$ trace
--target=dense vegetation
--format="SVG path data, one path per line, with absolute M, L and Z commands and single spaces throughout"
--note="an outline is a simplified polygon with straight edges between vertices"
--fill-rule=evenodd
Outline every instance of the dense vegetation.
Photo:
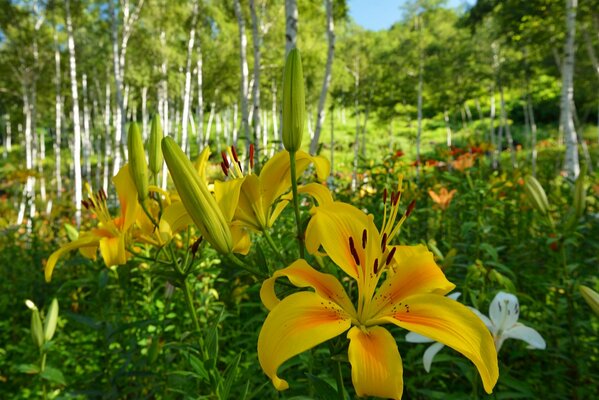
M 255 145 L 256 173 L 282 150 L 281 114 L 286 46 L 291 43 L 285 1 L 32 1 L 0 2 L 0 131 L 2 135 L 0 184 L 0 398 L 356 398 L 344 334 L 290 359 L 278 371 L 290 384 L 289 390 L 277 392 L 261 368 L 257 347 L 259 334 L 268 314 L 259 293 L 265 279 L 298 259 L 298 221 L 290 204 L 268 228 L 250 229 L 251 247 L 247 255 L 226 257 L 197 223 L 152 242 L 136 231 L 123 264 L 107 268 L 103 257 L 72 251 L 61 256 L 50 282 L 43 279 L 50 254 L 106 223 L 90 204 L 82 182 L 104 191 L 111 217 L 119 216 L 124 207 L 112 180 L 134 146 L 126 138 L 137 120 L 151 160 L 152 114 L 160 115 L 165 135 L 173 137 L 196 164 L 198 175 L 208 184 L 233 180 L 232 154 L 220 154 L 235 143 L 243 171 L 248 172 L 251 142 Z M 578 3 L 572 49 L 568 50 L 567 16 L 574 0 L 480 0 L 470 9 L 451 10 L 438 1 L 411 1 L 391 29 L 374 32 L 363 29 L 350 20 L 347 1 L 298 2 L 299 20 L 291 41 L 301 49 L 306 105 L 304 149 L 322 155 L 332 162 L 326 184 L 333 197 L 373 215 L 378 228 L 387 220 L 389 197 L 404 175 L 399 215 L 410 214 L 391 246 L 425 244 L 461 296 L 458 301 L 485 314 L 498 291 L 519 297 L 520 322 L 540 333 L 546 348 L 529 349 L 521 340 L 509 340 L 498 348 L 499 378 L 492 395 L 485 395 L 477 369 L 462 355 L 446 347 L 436 357 L 429 373 L 422 368 L 425 345 L 409 343 L 404 328 L 386 326 L 396 340 L 403 363 L 404 397 L 421 399 L 500 398 L 585 399 L 599 397 L 599 319 L 579 289 L 582 284 L 599 292 L 599 174 L 598 90 L 599 4 L 595 0 Z M 165 207 L 185 196 L 161 166 L 152 174 L 148 214 L 160 221 Z M 339 279 L 353 297 L 357 288 L 331 258 L 306 252 L 308 264 Z M 336 38 L 330 85 L 325 90 L 324 119 L 319 123 L 319 106 L 331 37 L 327 32 L 327 5 Z M 315 199 L 303 192 L 299 196 L 299 229 L 305 231 L 314 216 Z M 43 338 L 36 334 L 36 314 L 47 327 L 54 297 L 59 303 L 56 332 Z M 564 89 L 568 51 L 574 58 L 570 96 Z M 299 292 L 282 277 L 276 287 L 280 298 Z M 153 224 L 141 211 L 132 229 L 142 231 Z M 313 166 L 299 176 L 300 186 L 317 180 Z M 580 159 L 574 168 L 567 154 L 572 145 Z M 198 156 L 206 147 L 213 153 L 207 161 Z

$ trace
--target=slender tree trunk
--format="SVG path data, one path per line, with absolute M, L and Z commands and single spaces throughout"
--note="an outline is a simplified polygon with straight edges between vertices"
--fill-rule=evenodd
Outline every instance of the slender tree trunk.
M 258 141 L 258 134 L 261 130 L 260 101 L 260 79 L 261 57 L 261 50 L 260 50 L 262 39 L 259 30 L 260 23 L 255 8 L 255 0 L 249 0 L 252 22 L 253 49 L 254 51 L 254 79 L 252 96 L 253 100 L 253 121 L 255 136 L 255 159 L 259 161 L 260 159 L 260 144 Z M 263 134 L 263 136 L 267 138 L 267 136 Z M 263 149 L 266 153 L 266 148 Z
M 111 93 L 110 84 L 107 78 L 105 90 L 105 103 L 104 120 L 103 120 L 105 132 L 104 137 L 104 161 L 103 174 L 102 187 L 107 194 L 108 192 L 108 187 L 110 171 L 110 161 L 112 156 L 113 146 L 112 142 L 111 125 Z M 108 72 L 107 75 L 108 78 Z
M 330 124 L 330 166 L 331 164 L 330 171 L 330 176 L 332 180 L 334 177 L 334 148 L 335 144 L 334 135 L 334 108 L 331 109 Z
M 510 150 L 511 161 L 512 167 L 514 169 L 518 167 L 516 157 L 516 153 L 510 129 L 505 103 L 504 95 L 503 86 L 500 86 L 500 102 L 501 112 L 500 110 L 501 115 L 502 125 L 503 125 Z
M 146 141 L 148 137 L 148 124 L 147 105 L 147 101 L 148 87 L 144 86 L 141 91 L 142 109 L 142 136 L 144 141 Z
M 285 36 L 286 34 L 286 47 L 285 55 L 286 57 L 290 50 L 296 47 L 296 41 L 298 25 L 298 15 L 297 0 L 285 0 L 286 27 Z
M 3 152 L 3 157 L 5 160 L 8 156 L 8 152 L 9 154 L 12 150 L 12 140 L 11 127 L 10 116 L 11 115 L 7 114 L 4 116 L 5 124 L 5 140 Z
M 420 152 L 421 141 L 422 127 L 422 119 L 423 115 L 422 111 L 423 95 L 423 81 L 424 59 L 423 51 L 420 49 L 419 64 L 418 84 L 417 89 L 417 125 L 416 148 L 416 165 L 417 177 L 419 180 L 420 172 L 420 165 L 421 161 Z
M 275 143 L 277 149 L 281 150 L 282 146 L 282 141 L 280 138 L 278 124 L 277 115 L 278 117 L 277 108 L 277 86 L 274 79 L 272 82 L 272 117 L 273 135 L 273 139 Z M 273 148 L 273 154 L 275 149 Z
M 448 148 L 450 148 L 452 144 L 452 133 L 450 124 L 449 120 L 449 116 L 446 108 L 444 111 L 444 118 L 446 129 L 446 144 Z
M 206 131 L 204 141 L 204 146 L 210 145 L 209 144 L 209 142 L 211 134 L 212 126 L 215 115 L 215 103 L 213 100 L 210 105 L 210 113 L 208 119 Z M 216 97 L 216 92 L 215 95 Z
M 197 82 L 198 90 L 197 113 L 197 127 L 198 137 L 197 135 L 198 152 L 202 152 L 202 141 L 205 135 L 204 132 L 204 111 L 203 88 L 203 63 L 201 49 L 201 41 L 197 40 L 197 51 L 198 55 L 197 64 Z
M 31 210 L 31 203 L 34 202 L 33 196 L 34 196 L 35 179 L 32 173 L 33 171 L 33 144 L 34 140 L 32 127 L 33 123 L 31 101 L 31 90 L 28 84 L 23 80 L 23 110 L 25 126 L 24 132 L 25 140 L 25 153 L 26 167 L 28 174 L 26 184 L 23 191 L 23 195 L 17 218 L 17 225 L 23 224 L 27 207 L 29 205 Z
M 75 206 L 76 210 L 75 217 L 78 228 L 81 222 L 82 186 L 81 163 L 81 136 L 78 93 L 77 79 L 76 62 L 75 46 L 73 30 L 70 11 L 70 0 L 66 0 L 65 5 L 67 31 L 68 39 L 69 61 L 72 100 L 73 106 L 72 112 L 73 116 L 73 136 L 74 140 L 73 151 L 73 166 L 75 185 Z
M 329 86 L 331 81 L 335 44 L 335 39 L 333 13 L 333 0 L 325 0 L 326 13 L 327 19 L 327 32 L 328 44 L 327 59 L 321 92 L 318 104 L 316 124 L 314 135 L 310 144 L 310 153 L 314 155 L 317 149 L 321 131 L 325 117 L 325 104 Z
M 353 74 L 355 82 L 354 91 L 354 103 L 356 124 L 356 128 L 354 143 L 354 155 L 351 187 L 354 192 L 357 190 L 358 182 L 358 178 L 357 173 L 358 169 L 359 143 L 360 126 L 359 109 L 359 81 L 360 77 L 359 72 L 359 61 L 355 58 L 355 70 Z
M 235 0 L 234 3 L 235 13 L 237 18 L 239 30 L 240 50 L 240 62 L 241 78 L 240 91 L 241 113 L 242 120 L 241 122 L 242 130 L 246 139 L 246 145 L 249 148 L 250 143 L 252 143 L 250 134 L 248 116 L 248 74 L 249 76 L 247 61 L 247 39 L 245 31 L 245 24 L 239 0 Z M 249 165 L 249 157 L 247 163 L 245 164 Z
M 189 38 L 187 48 L 187 54 L 185 74 L 185 83 L 183 100 L 182 123 L 182 144 L 181 146 L 186 153 L 189 154 L 188 141 L 188 131 L 191 97 L 191 72 L 192 55 L 194 46 L 199 5 L 198 4 L 198 0 L 194 0 L 192 4 L 193 4 L 191 20 L 191 26 L 189 34 Z
M 492 167 L 493 169 L 497 169 L 498 164 L 497 163 L 497 153 L 498 151 L 495 140 L 495 116 L 496 112 L 495 99 L 495 88 L 493 84 L 491 88 L 490 107 L 490 123 L 489 121 L 490 126 L 489 137 L 492 149 L 491 157 Z
M 90 119 L 88 101 L 88 97 L 87 74 L 82 74 L 83 120 L 83 140 L 82 144 L 84 164 L 84 175 L 87 180 L 91 180 L 91 149 L 92 151 L 90 128 Z
M 239 128 L 238 122 L 238 118 L 239 110 L 238 103 L 236 102 L 233 107 L 233 126 L 234 124 L 233 131 L 233 142 L 235 146 L 237 146 L 238 140 L 239 131 L 238 126 Z
M 564 57 L 562 71 L 561 115 L 560 119 L 563 125 L 563 129 L 566 147 L 564 166 L 567 175 L 571 180 L 575 180 L 578 176 L 580 171 L 578 152 L 578 143 L 576 131 L 574 124 L 572 105 L 574 93 L 573 77 L 574 71 L 574 55 L 575 25 L 577 4 L 578 0 L 566 0 L 566 39 L 564 47 Z
M 62 195 L 62 184 L 61 161 L 61 150 L 62 128 L 62 108 L 63 102 L 61 92 L 61 57 L 58 44 L 58 36 L 55 28 L 54 33 L 54 45 L 55 67 L 55 131 L 54 150 L 55 164 L 56 198 L 60 199 Z
M 215 138 L 217 149 L 217 153 L 221 154 L 221 135 L 222 131 L 221 114 L 219 113 L 217 114 L 216 115 Z

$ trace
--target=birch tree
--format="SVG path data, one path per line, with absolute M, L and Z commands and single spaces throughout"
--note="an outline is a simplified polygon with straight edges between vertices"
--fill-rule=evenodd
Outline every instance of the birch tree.
M 563 126 L 566 148 L 564 166 L 567 175 L 571 180 L 575 180 L 579 176 L 580 170 L 578 151 L 578 143 L 576 131 L 574 124 L 573 112 L 572 107 L 574 95 L 574 89 L 573 74 L 574 76 L 575 31 L 576 15 L 578 0 L 566 0 L 566 38 L 564 46 L 564 52 L 562 72 L 562 86 L 560 106 L 561 116 L 560 120 Z
M 286 57 L 290 50 L 296 47 L 298 24 L 298 15 L 297 0 L 285 0 L 285 14 L 286 20 L 285 39 L 286 47 L 285 55 Z
M 75 184 L 75 206 L 76 210 L 75 217 L 78 228 L 81 222 L 82 182 L 81 159 L 81 138 L 80 117 L 77 80 L 76 59 L 74 36 L 70 8 L 70 0 L 65 0 L 65 12 L 68 43 L 69 59 L 69 66 L 71 86 L 73 125 L 73 147 L 72 151 L 73 157 L 73 169 Z
M 255 159 L 260 161 L 260 145 L 258 136 L 258 132 L 261 132 L 260 99 L 260 79 L 261 57 L 260 49 L 262 40 L 259 28 L 260 24 L 256 11 L 255 0 L 249 0 L 252 23 L 253 50 L 254 52 L 253 91 L 252 95 L 253 107 L 253 125 L 255 145 Z M 262 137 L 267 138 L 266 133 Z M 264 146 L 264 151 L 266 151 L 266 146 Z
M 116 106 L 115 121 L 115 145 L 117 148 L 115 152 L 114 171 L 114 175 L 120 168 L 122 159 L 126 153 L 124 146 L 127 141 L 122 138 L 125 133 L 126 113 L 126 108 L 123 94 L 124 88 L 124 77 L 125 73 L 127 48 L 132 31 L 133 26 L 138 19 L 145 0 L 138 0 L 137 4 L 132 10 L 129 0 L 122 0 L 120 10 L 115 8 L 115 0 L 110 0 L 109 7 L 111 18 L 111 32 L 113 55 L 113 61 L 115 84 Z M 122 32 L 119 42 L 119 13 L 122 13 Z
M 189 32 L 189 37 L 187 45 L 187 53 L 185 75 L 185 82 L 183 99 L 182 124 L 182 149 L 189 155 L 188 140 L 188 131 L 190 111 L 191 95 L 191 72 L 192 55 L 194 47 L 199 4 L 198 5 L 198 0 L 193 1 L 191 20 L 191 26 Z
M 318 104 L 316 123 L 314 134 L 310 144 L 310 152 L 313 156 L 316 153 L 321 132 L 325 118 L 325 105 L 332 74 L 332 68 L 334 55 L 335 45 L 334 20 L 333 17 L 333 0 L 325 0 L 326 13 L 327 19 L 327 34 L 328 44 L 327 59 L 324 78 Z
M 245 31 L 245 24 L 240 2 L 239 0 L 234 0 L 234 9 L 238 24 L 240 48 L 240 68 L 241 76 L 240 91 L 241 113 L 241 126 L 246 139 L 246 144 L 249 148 L 250 143 L 252 143 L 250 134 L 248 116 L 248 76 L 249 74 L 247 60 L 247 37 Z

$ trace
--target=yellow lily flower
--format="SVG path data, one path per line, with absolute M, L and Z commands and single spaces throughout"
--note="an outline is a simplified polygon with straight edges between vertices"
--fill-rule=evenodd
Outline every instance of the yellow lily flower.
M 125 264 L 130 255 L 126 250 L 129 229 L 135 222 L 139 212 L 139 204 L 137 200 L 137 192 L 129 173 L 128 165 L 124 165 L 113 179 L 120 202 L 121 215 L 115 218 L 111 217 L 106 203 L 107 197 L 103 189 L 96 193 L 93 192 L 90 185 L 86 185 L 88 192 L 89 198 L 83 201 L 83 205 L 95 215 L 99 222 L 98 227 L 87 232 L 82 233 L 77 240 L 66 244 L 50 255 L 45 267 L 45 279 L 49 282 L 58 259 L 64 254 L 72 250 L 79 249 L 84 256 L 95 259 L 98 247 L 107 267 L 115 265 Z
M 287 151 L 282 151 L 276 154 L 265 163 L 259 175 L 253 174 L 249 171 L 245 176 L 241 169 L 238 157 L 233 147 L 228 150 L 228 155 L 223 151 L 223 161 L 221 165 L 225 173 L 230 179 L 226 181 L 216 181 L 214 188 L 217 201 L 226 214 L 232 215 L 232 219 L 240 224 L 256 231 L 262 231 L 271 227 L 289 202 L 290 198 L 281 198 L 291 187 L 289 155 Z M 306 152 L 299 150 L 296 153 L 296 165 L 298 175 L 302 173 L 310 164 L 314 165 L 317 176 L 321 179 L 325 179 L 330 169 L 330 163 L 326 158 L 319 156 L 311 156 Z M 250 145 L 250 160 L 252 159 L 253 147 Z
M 348 204 L 332 201 L 324 191 L 318 190 L 319 206 L 312 208 L 312 217 L 306 230 L 306 247 L 311 254 L 321 249 L 348 275 L 357 282 L 358 298 L 356 307 L 336 276 L 316 271 L 302 259 L 279 271 L 263 283 L 260 294 L 263 303 L 270 311 L 259 334 L 258 353 L 260 365 L 277 390 L 288 389 L 288 383 L 276 374 L 279 366 L 292 357 L 347 331 L 347 337 L 350 341 L 348 353 L 352 371 L 352 381 L 357 394 L 399 399 L 403 392 L 402 362 L 395 340 L 383 324 L 392 324 L 439 341 L 463 354 L 475 364 L 481 376 L 485 390 L 490 394 L 498 378 L 497 357 L 492 337 L 482 321 L 468 308 L 444 296 L 456 286 L 448 281 L 425 246 L 392 246 L 388 244 L 409 212 L 404 213 L 397 225 L 399 192 L 391 195 L 390 213 L 385 212 L 385 219 L 381 233 L 375 226 L 373 217 Z M 311 288 L 315 291 L 299 291 L 280 300 L 275 293 L 275 280 L 286 276 L 292 284 L 300 288 Z

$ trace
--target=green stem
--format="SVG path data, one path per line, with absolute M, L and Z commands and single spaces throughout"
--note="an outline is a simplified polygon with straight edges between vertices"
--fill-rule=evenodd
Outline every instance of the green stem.
M 238 267 L 242 269 L 259 278 L 264 279 L 268 278 L 268 276 L 261 272 L 251 267 L 246 264 L 232 253 L 231 253 L 227 255 L 227 257 L 230 261 Z
M 301 219 L 299 209 L 299 199 L 298 195 L 297 184 L 296 161 L 295 152 L 289 152 L 290 160 L 290 165 L 291 179 L 293 198 L 293 204 L 296 222 L 297 228 L 297 236 L 299 251 L 300 258 L 304 258 L 304 240 L 301 225 Z
M 40 365 L 40 373 L 43 373 L 45 369 L 46 363 L 46 356 L 47 356 L 46 352 L 42 350 L 41 354 Z M 43 399 L 46 400 L 47 398 L 47 390 L 46 383 L 44 380 L 42 384 L 42 389 Z
M 184 276 L 182 279 L 182 285 L 185 296 L 186 303 L 192 317 L 193 322 L 196 332 L 201 336 L 201 332 L 199 320 L 196 313 L 195 309 L 193 305 L 193 299 L 189 285 L 188 281 Z
M 153 225 L 154 225 L 155 229 L 159 229 L 159 227 L 158 223 L 153 217 L 146 207 L 145 200 L 143 201 L 139 201 L 140 204 L 142 209 Z
M 266 240 L 272 249 L 277 255 L 280 261 L 284 264 L 285 264 L 285 260 L 282 254 L 282 252 L 277 246 L 270 235 L 265 229 L 263 233 Z
M 342 362 L 338 361 L 336 363 L 336 367 L 335 372 L 337 384 L 337 390 L 339 397 L 340 400 L 345 400 L 344 389 L 342 373 L 341 367 L 341 363 Z

